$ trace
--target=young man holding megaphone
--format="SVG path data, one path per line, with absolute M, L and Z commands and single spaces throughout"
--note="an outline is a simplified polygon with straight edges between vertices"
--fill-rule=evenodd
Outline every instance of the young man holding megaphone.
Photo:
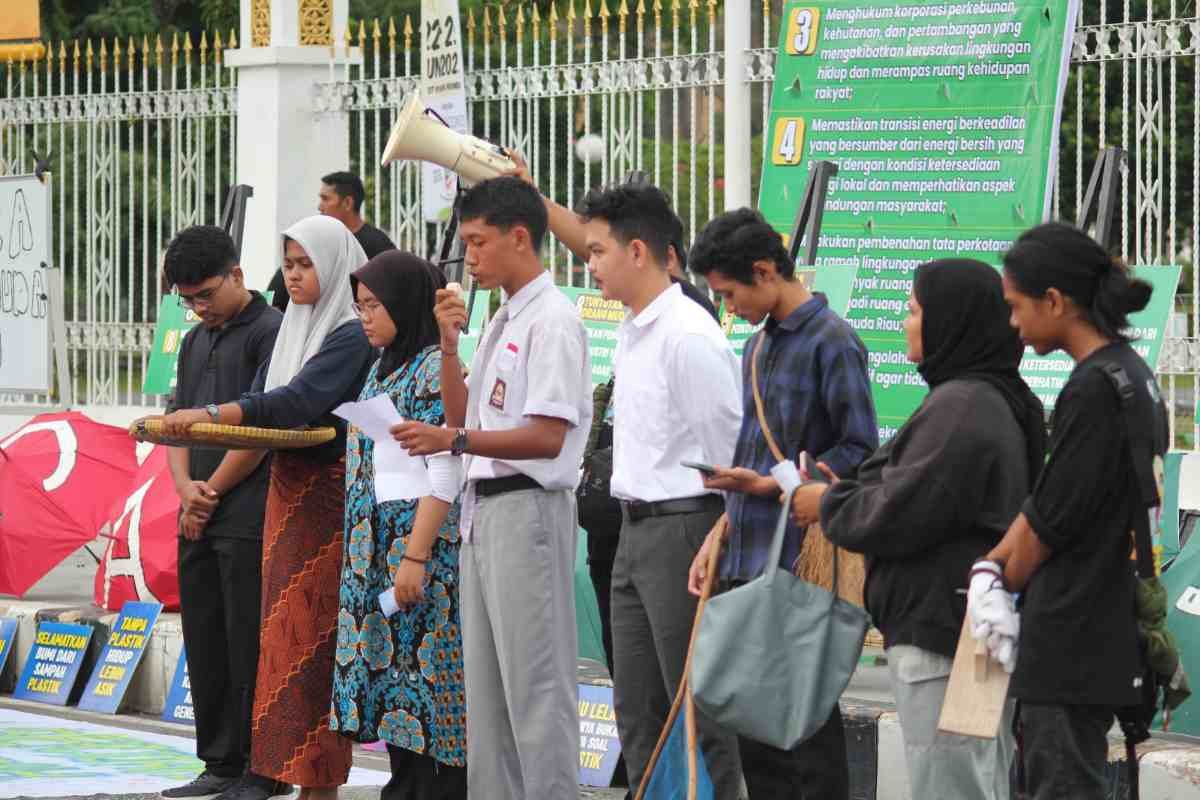
M 574 489 L 592 414 L 591 371 L 585 330 L 573 303 L 556 289 L 538 254 L 547 226 L 546 210 L 536 190 L 514 177 L 501 177 L 482 182 L 460 196 L 458 233 L 465 246 L 464 263 L 481 289 L 503 288 L 508 299 L 487 326 L 465 382 L 457 356 L 459 337 L 468 315 L 462 297 L 452 289 L 440 290 L 435 311 L 441 331 L 442 391 L 447 427 L 405 421 L 392 429 L 393 436 L 414 456 L 447 451 L 466 457 L 467 488 L 462 502 L 461 599 L 467 715 L 468 784 L 470 796 L 498 800 L 536 800 L 578 797 L 577 637 L 573 583 L 577 533 Z

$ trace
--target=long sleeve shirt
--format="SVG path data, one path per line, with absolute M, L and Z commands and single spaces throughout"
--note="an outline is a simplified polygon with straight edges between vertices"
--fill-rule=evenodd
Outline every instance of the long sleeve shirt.
M 277 428 L 297 428 L 307 426 L 335 427 L 338 436 L 330 442 L 316 447 L 299 449 L 296 453 L 321 463 L 332 463 L 345 454 L 346 421 L 332 415 L 332 410 L 344 402 L 357 400 L 376 354 L 366 337 L 358 321 L 346 322 L 328 334 L 319 351 L 303 365 L 300 371 L 291 381 L 268 392 L 263 392 L 269 361 L 262 366 L 255 380 L 252 392 L 238 400 L 244 417 L 241 424 Z
M 776 463 L 756 416 L 751 377 L 751 361 L 759 337 L 765 336 L 758 369 L 759 388 L 772 435 L 787 458 L 795 462 L 803 451 L 815 461 L 825 462 L 840 477 L 853 476 L 860 463 L 878 447 L 878 431 L 867 368 L 866 348 L 850 326 L 830 309 L 824 295 L 818 293 L 781 322 L 769 319 L 764 329 L 746 344 L 742 358 L 743 416 L 733 461 L 734 466 L 750 468 L 765 476 Z M 722 578 L 751 581 L 765 570 L 771 539 L 782 509 L 777 498 L 731 493 L 726 498 L 731 537 L 722 564 Z M 788 570 L 799 555 L 804 529 L 789 521 L 779 566 Z

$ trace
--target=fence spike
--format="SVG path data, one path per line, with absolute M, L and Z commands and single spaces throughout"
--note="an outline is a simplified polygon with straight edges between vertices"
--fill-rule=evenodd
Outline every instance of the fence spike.
M 59 56 L 59 68 L 60 74 L 65 74 L 65 69 L 67 56 L 67 52 L 64 41 L 60 41 Z
M 525 18 L 523 10 L 523 5 L 518 5 L 515 19 L 516 31 L 516 36 L 519 41 L 522 38 L 525 25 Z
M 235 31 L 231 28 L 229 35 L 227 47 L 236 49 L 238 48 L 238 44 Z
M 376 52 L 379 50 L 382 37 L 382 30 L 378 18 L 373 19 L 372 33 L 374 44 L 374 48 Z
M 136 44 L 131 34 L 127 40 L 127 46 L 126 51 L 128 59 L 128 65 L 131 70 L 135 68 L 136 54 Z
M 474 34 L 476 30 L 476 23 L 473 11 L 473 7 L 468 9 L 467 29 L 470 34 Z
M 349 22 L 346 27 L 344 39 L 345 39 L 345 46 L 348 52 L 353 46 L 353 38 L 352 31 L 353 23 Z
M 107 67 L 107 58 L 108 52 L 105 40 L 102 36 L 100 39 L 99 52 L 99 64 L 101 72 L 105 71 Z
M 576 18 L 575 0 L 567 0 L 568 4 L 567 19 L 571 22 L 573 28 L 573 22 Z
M 114 40 L 113 52 L 114 62 L 114 71 L 119 71 L 121 67 L 121 59 L 122 51 L 120 45 L 119 38 L 115 37 Z
M 606 38 L 608 34 L 610 13 L 609 13 L 607 5 L 607 0 L 600 0 L 599 16 L 601 21 L 602 33 Z
M 207 63 L 208 44 L 207 39 L 206 32 L 202 30 L 199 46 L 199 53 L 200 63 L 203 65 Z
M 388 28 L 388 47 L 390 53 L 394 53 L 396 46 L 397 31 L 394 19 L 394 17 L 389 17 Z
M 500 38 L 503 39 L 505 35 L 507 27 L 507 21 L 504 6 L 500 5 L 496 7 L 497 25 Z
M 360 20 L 359 27 L 358 40 L 360 49 L 365 50 L 366 38 L 366 28 L 365 21 Z
M 170 48 L 172 67 L 178 64 L 178 53 L 179 49 L 178 36 L 177 32 L 172 34 L 171 46 Z
M 536 39 L 540 38 L 541 17 L 537 6 L 536 4 L 532 6 L 531 16 L 532 22 L 533 38 Z
M 627 19 L 630 13 L 627 4 L 626 0 L 620 0 L 620 3 L 617 14 L 619 19 L 619 30 L 622 35 L 626 33 L 627 23 Z
M 213 52 L 213 56 L 214 64 L 219 66 L 221 62 L 222 52 L 222 38 L 219 30 L 214 33 Z
M 411 51 L 412 45 L 412 41 L 414 30 L 411 20 L 411 15 L 406 15 L 404 28 L 403 30 L 405 41 L 405 51 L 407 52 Z
M 492 32 L 492 25 L 491 20 L 490 7 L 485 5 L 484 10 L 483 22 L 484 38 L 485 44 L 490 44 Z
M 717 14 L 717 0 L 707 0 L 709 22 L 710 26 L 715 25 Z

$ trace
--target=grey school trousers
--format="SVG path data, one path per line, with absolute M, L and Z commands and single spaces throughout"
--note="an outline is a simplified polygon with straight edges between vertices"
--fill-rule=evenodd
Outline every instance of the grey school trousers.
M 462 545 L 460 556 L 460 588 L 467 724 L 467 774 L 469 797 L 473 800 L 568 800 L 579 797 L 579 738 L 577 672 L 577 635 L 574 593 L 574 566 L 577 542 L 576 502 L 572 492 L 533 489 L 506 493 L 479 500 L 475 508 L 471 541 Z
M 626 518 L 622 527 L 612 578 L 611 606 L 614 668 L 614 699 L 618 729 L 632 793 L 636 790 L 656 745 L 681 679 L 698 599 L 687 591 L 689 565 L 721 512 L 703 511 L 692 513 L 652 517 L 633 522 Z M 742 780 L 737 739 L 697 711 L 698 740 L 713 784 L 715 800 L 736 800 Z

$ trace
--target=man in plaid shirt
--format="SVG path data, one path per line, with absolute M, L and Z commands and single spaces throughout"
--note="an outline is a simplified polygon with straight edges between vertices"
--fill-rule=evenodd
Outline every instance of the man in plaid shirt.
M 763 330 L 746 343 L 742 361 L 744 411 L 732 467 L 720 469 L 704 486 L 725 491 L 729 533 L 721 568 L 721 585 L 726 588 L 750 581 L 763 573 L 774 528 L 781 512 L 781 487 L 769 473 L 776 461 L 760 428 L 752 392 L 751 361 L 760 338 L 765 337 L 758 359 L 758 379 L 767 423 L 784 454 L 794 462 L 805 452 L 813 465 L 821 461 L 840 477 L 852 476 L 861 462 L 878 447 L 878 432 L 867 366 L 867 349 L 848 323 L 831 310 L 824 295 L 812 293 L 795 274 L 795 268 L 779 234 L 754 210 L 740 209 L 717 216 L 702 230 L 692 248 L 691 265 L 725 301 L 726 308 L 754 325 L 766 320 Z M 789 752 L 741 737 L 739 747 L 745 779 L 751 798 L 819 797 L 834 800 L 848 799 L 848 769 L 841 712 L 836 706 L 829 720 L 818 732 Z M 779 566 L 790 570 L 798 557 L 805 530 L 790 521 Z M 697 555 L 689 576 L 690 590 L 699 595 L 709 548 L 722 546 L 713 533 Z

